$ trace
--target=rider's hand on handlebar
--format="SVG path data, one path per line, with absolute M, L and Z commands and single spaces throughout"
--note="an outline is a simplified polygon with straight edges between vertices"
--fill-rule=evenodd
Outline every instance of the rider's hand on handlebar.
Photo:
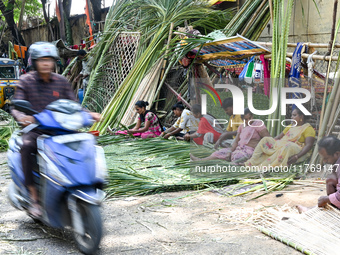
M 36 122 L 34 117 L 32 116 L 28 116 L 27 115 L 23 116 L 22 118 L 20 118 L 19 122 L 22 126 L 26 126 L 25 127 Z
M 97 122 L 101 121 L 101 114 L 94 112 L 90 112 L 90 114 L 95 121 Z

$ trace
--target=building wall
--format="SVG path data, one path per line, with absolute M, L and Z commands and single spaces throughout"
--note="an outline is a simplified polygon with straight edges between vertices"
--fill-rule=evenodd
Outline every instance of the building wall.
M 89 36 L 87 27 L 86 22 L 86 15 L 85 14 L 81 15 L 72 16 L 70 21 L 72 29 L 72 35 L 74 44 L 80 44 L 81 40 Z M 35 42 L 40 41 L 52 41 L 52 39 L 48 37 L 48 25 L 42 25 L 36 27 L 27 29 L 22 31 L 23 35 L 25 41 L 27 46 L 28 46 Z M 57 23 L 56 21 L 52 23 L 52 29 L 54 36 L 55 40 L 60 38 L 58 21 Z M 104 21 L 108 11 L 108 8 L 102 10 L 102 20 Z M 101 31 L 103 28 L 103 24 L 101 24 Z
M 312 0 L 296 0 L 293 9 L 290 30 L 289 39 L 288 41 L 293 43 L 300 42 L 327 43 L 330 41 L 330 36 L 331 34 L 333 14 L 334 0 L 315 0 L 318 10 L 315 6 Z M 271 21 L 263 32 L 261 36 L 257 41 L 271 41 L 272 31 L 272 26 Z M 340 17 L 340 5 L 339 3 L 337 14 L 337 21 Z M 321 14 L 317 13 L 319 8 L 320 13 Z

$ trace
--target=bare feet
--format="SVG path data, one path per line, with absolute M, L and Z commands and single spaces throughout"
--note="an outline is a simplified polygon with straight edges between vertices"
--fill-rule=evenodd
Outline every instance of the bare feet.
M 309 210 L 310 209 L 312 209 L 301 205 L 297 205 L 296 207 L 299 213 L 301 214 Z
M 29 214 L 33 217 L 35 218 L 39 218 L 42 214 L 40 205 L 36 202 L 34 202 L 30 205 L 29 210 Z
M 191 161 L 200 161 L 201 159 L 197 157 L 193 156 L 190 152 L 190 157 Z
M 110 135 L 114 135 L 114 133 L 110 127 L 108 125 L 107 130 Z

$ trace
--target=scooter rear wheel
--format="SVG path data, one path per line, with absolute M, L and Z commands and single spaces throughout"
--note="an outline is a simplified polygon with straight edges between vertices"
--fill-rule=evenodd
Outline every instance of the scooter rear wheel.
M 99 206 L 95 205 L 87 204 L 83 202 L 79 202 L 77 205 L 84 226 L 85 234 L 81 235 L 74 232 L 74 237 L 78 247 L 81 252 L 85 254 L 94 254 L 98 249 L 101 240 L 102 234 L 102 223 L 100 211 Z

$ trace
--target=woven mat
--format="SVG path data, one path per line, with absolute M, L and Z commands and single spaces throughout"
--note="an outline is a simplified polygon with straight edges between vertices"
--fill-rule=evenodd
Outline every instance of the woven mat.
M 267 235 L 292 247 L 306 254 L 323 254 L 327 255 L 332 254 L 340 254 L 340 211 L 330 206 L 326 208 L 321 208 L 315 207 L 302 214 L 284 211 L 276 208 L 267 209 L 265 213 L 263 213 L 253 222 L 259 230 Z

